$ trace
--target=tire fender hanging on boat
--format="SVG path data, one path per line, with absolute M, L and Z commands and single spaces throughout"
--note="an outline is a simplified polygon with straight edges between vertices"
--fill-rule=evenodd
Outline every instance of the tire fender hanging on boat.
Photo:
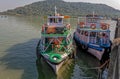
M 62 60 L 62 58 L 60 54 L 54 54 L 50 55 L 50 58 L 49 58 L 52 63 L 60 63 Z
M 111 47 L 107 47 L 109 48 L 105 48 L 106 52 L 110 53 L 111 51 Z
M 88 50 L 88 46 L 86 44 L 82 44 L 82 49 L 87 51 Z
M 91 29 L 95 29 L 96 28 L 96 24 L 92 24 L 90 25 Z
M 70 28 L 70 24 L 66 24 L 66 27 L 69 31 L 71 27 Z
M 109 27 L 110 25 L 106 23 L 101 23 L 101 29 L 104 30 L 109 29 Z
M 86 25 L 85 24 L 84 22 L 80 22 L 79 24 L 81 29 L 82 28 Z

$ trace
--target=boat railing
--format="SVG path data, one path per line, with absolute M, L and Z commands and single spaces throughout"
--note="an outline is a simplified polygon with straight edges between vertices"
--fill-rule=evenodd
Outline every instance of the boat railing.
M 84 28 L 89 29 L 90 28 L 94 30 L 97 29 L 105 30 L 109 30 L 109 26 L 111 26 L 109 24 L 103 21 L 104 20 L 98 17 L 78 17 L 78 21 L 77 26 L 81 28 Z
M 55 25 L 51 24 L 53 25 L 43 25 L 42 28 L 42 35 L 43 33 L 46 34 L 64 34 L 66 31 L 71 30 L 70 24 L 62 25 L 64 24 L 53 24 Z
M 78 67 L 82 70 L 84 70 L 84 72 L 86 75 L 88 71 L 89 72 L 93 72 L 93 71 L 98 74 L 95 76 L 92 74 L 88 74 L 90 76 L 85 76 L 81 78 L 88 79 L 107 79 L 108 75 L 107 76 L 108 70 L 108 68 L 110 60 L 108 60 L 110 59 L 106 60 L 103 64 L 98 67 L 90 67 L 92 68 L 86 67 Z
M 78 29 L 77 36 L 82 39 L 80 40 L 86 43 L 94 44 L 101 45 L 108 45 L 109 46 L 110 45 L 109 32 L 104 32 L 106 31 L 102 32 L 97 31 L 99 32 L 96 31 L 96 32 L 91 31 L 81 30 Z M 104 35 L 104 36 L 103 37 L 103 35 Z
M 60 52 L 60 50 L 64 50 L 67 54 L 68 52 L 68 50 L 65 50 L 70 48 L 69 44 L 70 46 L 72 44 L 72 40 L 68 40 L 68 42 L 62 39 L 56 38 L 52 38 L 48 41 L 46 42 L 48 43 L 41 43 L 40 47 L 39 47 L 43 53 L 47 51 L 47 49 L 48 51 L 50 47 L 50 51 L 52 49 L 53 51 L 56 47 Z M 70 39 L 71 39 L 71 38 L 70 37 Z M 45 40 L 44 39 L 44 41 L 45 41 Z

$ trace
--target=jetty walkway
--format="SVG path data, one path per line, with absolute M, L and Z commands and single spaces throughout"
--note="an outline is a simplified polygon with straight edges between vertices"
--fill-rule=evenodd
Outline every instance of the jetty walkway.
M 111 54 L 110 57 L 111 55 L 110 60 L 109 68 L 108 75 L 108 79 L 119 79 L 120 77 L 120 71 L 119 73 L 120 68 L 119 70 L 120 64 L 119 62 L 120 58 L 120 21 L 118 21 L 117 24 L 115 36 L 115 40 L 114 38 L 112 48 Z

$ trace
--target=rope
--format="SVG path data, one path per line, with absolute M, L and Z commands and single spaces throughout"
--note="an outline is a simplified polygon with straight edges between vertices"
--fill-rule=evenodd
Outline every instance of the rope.
M 102 69 L 104 66 L 109 64 L 110 59 L 109 59 L 105 61 L 106 62 L 102 64 L 99 68 Z
M 106 64 L 108 67 L 108 64 L 110 60 L 109 58 L 108 60 L 99 67 L 93 67 L 89 68 L 85 67 L 81 67 L 79 68 L 86 69 L 102 69 Z
M 102 74 L 101 72 L 103 71 L 101 69 L 105 67 L 108 67 L 110 59 L 109 59 L 104 62 L 106 63 L 104 63 L 99 67 L 93 67 L 89 68 L 85 67 L 78 67 L 82 69 L 93 70 L 97 70 L 98 72 L 98 74 L 97 79 L 101 79 L 102 77 L 101 78 Z M 86 76 L 86 78 L 87 78 L 87 77 Z

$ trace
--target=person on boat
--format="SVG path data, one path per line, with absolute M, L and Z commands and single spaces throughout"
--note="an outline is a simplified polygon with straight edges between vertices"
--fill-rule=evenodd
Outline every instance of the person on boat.
M 50 19 L 50 23 L 53 23 L 53 19 L 51 17 Z
M 88 43 L 88 32 L 86 30 L 85 33 L 84 41 Z
M 96 43 L 96 39 L 95 35 L 96 37 L 96 32 L 91 32 L 90 35 L 90 43 L 95 44 Z
M 81 40 L 85 41 L 84 40 L 84 31 L 82 31 L 81 34 Z
M 103 52 L 105 52 L 102 57 L 100 62 L 101 64 L 105 63 L 105 60 L 106 62 L 109 58 L 110 59 L 111 46 L 111 45 L 112 45 L 111 41 L 110 41 L 108 36 L 107 33 L 102 33 L 102 35 L 100 39 L 100 45 L 105 47 L 105 51 Z M 109 45 L 110 45 L 110 47 L 107 47 L 107 48 L 104 46 Z
M 100 40 L 100 44 L 108 44 L 108 39 L 107 41 L 108 37 L 105 33 L 102 33 L 101 39 Z
M 96 37 L 96 44 L 99 44 L 100 40 L 100 32 L 97 32 Z
M 62 23 L 62 18 L 59 18 L 58 21 L 58 23 Z
M 47 24 L 49 25 L 53 25 L 54 22 L 55 24 L 55 19 L 53 18 L 49 18 L 49 20 Z

